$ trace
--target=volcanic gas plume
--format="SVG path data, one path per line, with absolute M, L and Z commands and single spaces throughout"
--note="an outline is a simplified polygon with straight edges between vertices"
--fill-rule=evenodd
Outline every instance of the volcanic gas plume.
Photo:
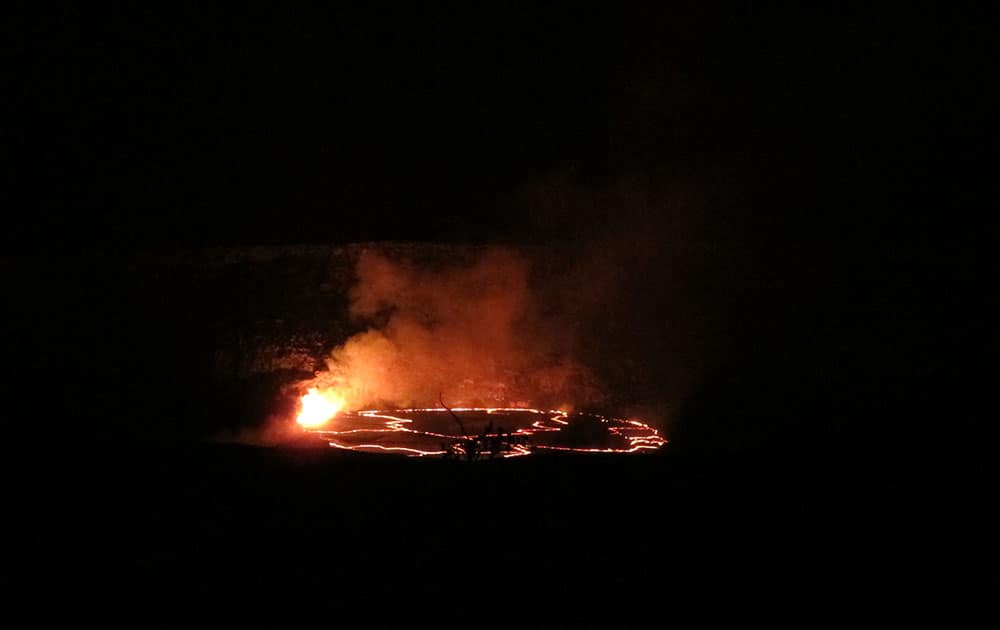
M 552 408 L 591 404 L 602 396 L 591 372 L 572 359 L 566 334 L 560 334 L 558 323 L 545 320 L 544 297 L 532 289 L 530 267 L 525 257 L 508 249 L 494 248 L 486 250 L 473 260 L 420 265 L 369 251 L 361 253 L 357 265 L 357 281 L 350 294 L 350 316 L 367 324 L 367 329 L 338 346 L 326 360 L 326 369 L 302 386 L 303 396 L 300 424 L 316 426 L 339 411 L 369 408 L 404 408 L 438 406 L 440 399 L 459 406 L 533 406 Z

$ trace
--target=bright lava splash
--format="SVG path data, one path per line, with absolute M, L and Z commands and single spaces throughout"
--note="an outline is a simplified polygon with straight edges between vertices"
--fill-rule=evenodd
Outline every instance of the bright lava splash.
M 667 442 L 656 429 L 638 420 L 611 418 L 594 414 L 572 414 L 562 411 L 521 408 L 467 407 L 449 409 L 427 408 L 346 412 L 336 418 L 336 428 L 321 428 L 333 415 L 317 425 L 304 424 L 301 420 L 307 409 L 303 396 L 303 410 L 298 419 L 305 431 L 325 441 L 332 448 L 372 453 L 393 453 L 415 457 L 452 457 L 464 459 L 508 458 L 546 452 L 607 453 L 632 453 L 659 449 Z
M 301 397 L 301 410 L 295 421 L 305 428 L 311 428 L 321 426 L 337 415 L 344 405 L 344 398 L 330 391 L 321 392 L 316 388 L 310 388 L 306 394 Z

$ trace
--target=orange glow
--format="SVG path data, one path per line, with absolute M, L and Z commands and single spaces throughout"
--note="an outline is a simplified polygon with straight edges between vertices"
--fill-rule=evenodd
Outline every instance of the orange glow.
M 452 412 L 494 415 L 504 415 L 507 423 L 519 418 L 523 426 L 507 431 L 508 446 L 496 456 L 507 458 L 523 456 L 538 452 L 615 453 L 633 453 L 660 449 L 667 442 L 656 429 L 638 420 L 613 418 L 596 415 L 588 416 L 606 425 L 608 433 L 619 440 L 618 445 L 602 447 L 569 446 L 551 442 L 560 432 L 572 425 L 575 417 L 565 411 L 502 407 L 455 407 Z M 414 419 L 403 416 L 427 414 L 435 415 L 447 411 L 440 408 L 414 408 L 394 410 L 366 410 L 345 414 L 344 421 L 348 426 L 335 430 L 306 429 L 334 448 L 365 452 L 392 452 L 413 457 L 444 456 L 450 452 L 464 455 L 467 436 L 416 428 Z M 480 438 L 502 438 L 501 434 L 494 432 L 482 432 Z M 420 439 L 425 439 L 439 448 L 420 448 Z M 511 435 L 517 439 L 510 441 Z
M 316 388 L 310 388 L 306 394 L 301 397 L 301 409 L 296 419 L 297 423 L 306 428 L 315 428 L 325 424 L 334 417 L 343 407 L 345 402 L 343 397 L 331 390 L 325 390 L 321 392 Z

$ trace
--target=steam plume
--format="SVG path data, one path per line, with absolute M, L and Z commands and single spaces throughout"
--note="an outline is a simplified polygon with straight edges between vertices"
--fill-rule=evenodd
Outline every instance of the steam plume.
M 337 389 L 347 400 L 348 407 L 389 406 L 395 407 L 436 406 L 440 394 L 452 405 L 524 405 L 548 406 L 593 404 L 602 396 L 591 372 L 571 358 L 572 344 L 555 322 L 546 320 L 544 298 L 532 286 L 529 262 L 523 255 L 508 249 L 491 247 L 469 262 L 421 265 L 369 251 L 362 253 L 357 264 L 357 282 L 350 295 L 350 314 L 369 326 L 335 349 L 326 361 L 326 368 L 308 385 Z

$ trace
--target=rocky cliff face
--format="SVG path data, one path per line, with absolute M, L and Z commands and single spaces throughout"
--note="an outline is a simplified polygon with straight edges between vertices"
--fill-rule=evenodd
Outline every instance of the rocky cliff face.
M 119 371 L 126 399 L 143 408 L 143 416 L 168 425 L 165 433 L 199 434 L 260 424 L 270 414 L 294 403 L 284 386 L 312 376 L 332 350 L 360 328 L 347 314 L 348 295 L 355 278 L 355 264 L 362 251 L 371 250 L 415 260 L 445 261 L 471 256 L 478 247 L 405 243 L 352 244 L 240 248 L 147 254 L 128 260 L 124 274 L 124 316 L 120 323 L 126 339 Z

